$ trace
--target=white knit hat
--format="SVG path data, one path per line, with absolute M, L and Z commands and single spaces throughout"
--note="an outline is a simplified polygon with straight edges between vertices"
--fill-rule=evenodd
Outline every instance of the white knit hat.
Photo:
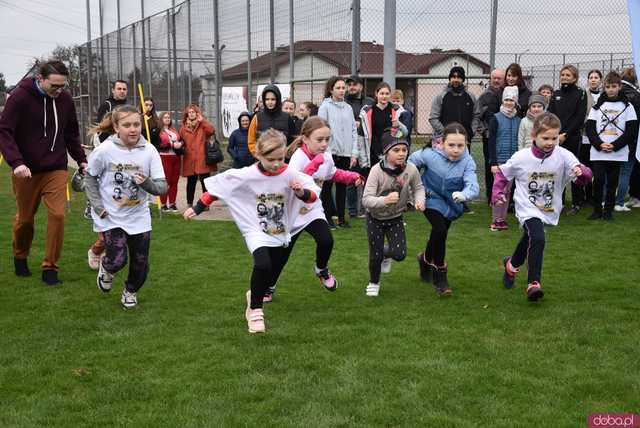
M 507 99 L 513 100 L 517 105 L 518 101 L 518 95 L 519 91 L 517 86 L 506 86 L 503 91 L 502 97 L 502 101 L 506 100 Z

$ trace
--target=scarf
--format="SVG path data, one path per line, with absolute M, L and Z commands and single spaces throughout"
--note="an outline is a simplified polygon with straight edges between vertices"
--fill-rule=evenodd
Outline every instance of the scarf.
M 388 163 L 386 159 L 382 159 L 380 162 L 380 166 L 383 171 L 392 176 L 396 177 L 403 173 L 406 167 L 406 165 L 407 164 L 398 166 L 392 167 Z
M 507 108 L 503 103 L 500 107 L 500 112 L 501 112 L 506 116 L 509 118 L 513 118 L 517 113 L 517 108 Z
M 191 120 L 187 118 L 185 124 L 190 131 L 194 131 L 197 127 L 198 123 L 197 119 Z

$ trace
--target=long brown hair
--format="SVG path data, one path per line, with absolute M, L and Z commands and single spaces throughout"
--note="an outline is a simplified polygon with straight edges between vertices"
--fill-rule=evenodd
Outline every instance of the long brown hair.
M 111 135 L 115 133 L 112 120 L 112 112 L 107 112 L 103 117 L 100 123 L 96 124 L 89 129 L 88 134 L 89 137 L 93 137 L 93 136 L 105 133 Z
M 159 128 L 158 123 L 158 118 L 156 112 L 156 106 L 155 102 L 152 98 L 148 97 L 146 99 L 145 97 L 145 102 L 149 101 L 153 103 L 153 106 L 149 114 L 150 117 L 147 120 L 150 129 L 157 128 Z M 143 117 L 145 114 L 141 106 L 139 109 L 139 112 Z M 144 120 L 144 118 L 141 119 Z
M 327 81 L 325 85 L 324 97 L 327 98 L 332 98 L 332 93 L 333 89 L 337 82 L 341 81 L 345 82 L 345 78 L 338 76 L 331 76 Z
M 323 127 L 330 128 L 329 124 L 324 119 L 319 116 L 310 116 L 303 124 L 299 136 L 288 146 L 286 156 L 289 158 L 291 158 L 296 150 L 302 146 L 303 142 L 303 137 L 310 138 L 311 134 L 318 129 L 325 128 Z

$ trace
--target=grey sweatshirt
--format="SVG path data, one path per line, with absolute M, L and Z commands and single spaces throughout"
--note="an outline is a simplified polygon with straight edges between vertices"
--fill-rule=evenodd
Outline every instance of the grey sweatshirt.
M 365 187 L 362 200 L 363 205 L 371 215 L 378 220 L 386 220 L 398 217 L 406 211 L 410 200 L 425 202 L 425 190 L 421 180 L 420 174 L 416 166 L 411 163 L 407 164 L 404 171 L 399 176 L 393 176 L 384 171 L 379 162 L 371 168 Z M 399 192 L 399 200 L 396 204 L 387 205 L 384 201 L 385 197 L 392 192 Z

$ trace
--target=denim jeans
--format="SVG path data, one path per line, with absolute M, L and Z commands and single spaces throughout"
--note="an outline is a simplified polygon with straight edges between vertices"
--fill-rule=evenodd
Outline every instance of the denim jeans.
M 624 199 L 629 189 L 630 180 L 632 171 L 635 161 L 635 156 L 631 154 L 630 160 L 626 162 L 621 164 L 620 170 L 619 180 L 615 204 L 621 206 L 624 204 Z

